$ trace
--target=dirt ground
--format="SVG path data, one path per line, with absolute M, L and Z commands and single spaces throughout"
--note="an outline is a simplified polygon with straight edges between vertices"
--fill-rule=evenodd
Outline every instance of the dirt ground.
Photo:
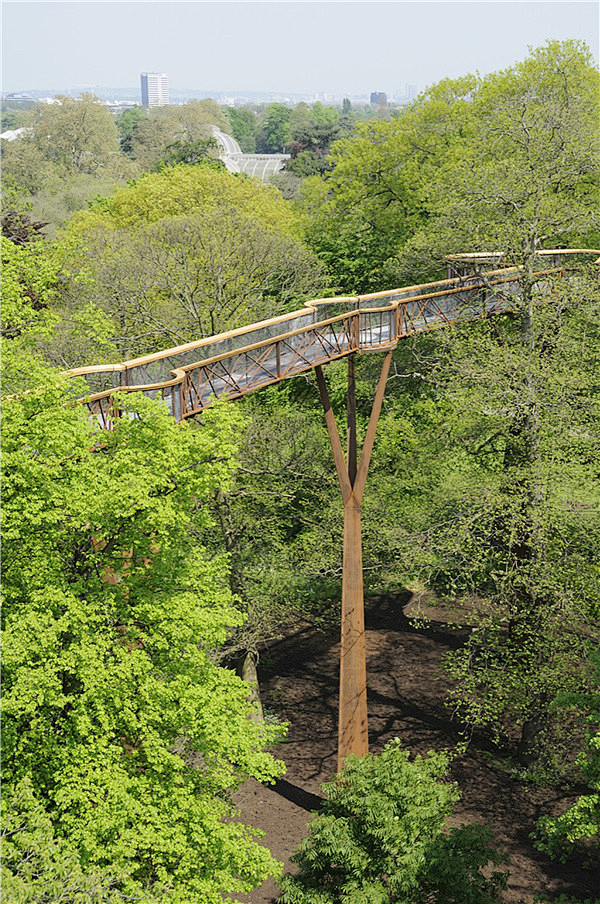
M 274 786 L 264 786 L 252 780 L 244 785 L 235 797 L 243 821 L 266 832 L 262 842 L 289 868 L 289 857 L 306 833 L 306 824 L 321 802 L 321 782 L 331 779 L 336 769 L 338 668 L 339 646 L 337 632 L 321 633 L 307 626 L 272 647 L 259 668 L 263 706 L 290 723 L 287 741 L 277 748 L 276 755 L 285 761 L 288 773 Z M 403 597 L 377 597 L 367 603 L 366 627 L 370 750 L 377 753 L 392 737 L 398 737 L 413 754 L 453 747 L 459 739 L 459 727 L 453 724 L 443 704 L 446 682 L 438 673 L 443 652 L 462 643 L 465 629 L 449 628 L 439 621 L 431 621 L 427 627 L 415 627 L 410 619 L 415 610 L 409 594 Z M 472 739 L 466 753 L 453 762 L 452 778 L 458 782 L 463 797 L 454 811 L 453 824 L 472 821 L 492 826 L 496 843 L 508 853 L 510 876 L 504 899 L 507 904 L 532 904 L 536 895 L 548 895 L 551 900 L 564 895 L 563 904 L 575 899 L 600 899 L 600 864 L 585 871 L 576 859 L 560 865 L 535 850 L 529 837 L 537 818 L 544 813 L 561 813 L 571 799 L 558 789 L 530 788 L 514 780 L 500 764 L 484 737 Z M 270 880 L 253 893 L 236 898 L 249 904 L 272 904 L 279 890 Z

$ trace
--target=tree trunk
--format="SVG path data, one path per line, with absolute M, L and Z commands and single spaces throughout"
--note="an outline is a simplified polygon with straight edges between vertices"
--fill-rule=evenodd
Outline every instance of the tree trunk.
M 518 745 L 517 754 L 520 763 L 525 766 L 543 763 L 547 756 L 546 734 L 548 718 L 547 709 L 541 702 L 534 715 L 523 723 L 520 740 Z
M 256 653 L 252 651 L 248 651 L 241 656 L 237 663 L 236 672 L 239 676 L 250 685 L 250 692 L 248 696 L 249 703 L 257 704 L 258 709 L 251 714 L 250 718 L 256 721 L 262 721 L 263 717 L 263 713 L 257 671 L 257 665 L 258 657 Z

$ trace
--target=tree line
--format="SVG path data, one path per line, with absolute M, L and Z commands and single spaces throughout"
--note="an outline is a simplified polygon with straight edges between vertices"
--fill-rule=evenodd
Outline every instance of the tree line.
M 317 102 L 311 105 L 300 103 L 293 107 L 277 103 L 236 107 L 220 107 L 212 98 L 150 109 L 136 106 L 115 116 L 92 94 L 83 94 L 79 97 L 57 96 L 51 104 L 40 102 L 25 110 L 4 109 L 2 113 L 3 131 L 9 128 L 21 130 L 17 139 L 2 141 L 2 163 L 5 182 L 16 185 L 29 196 L 35 215 L 49 224 L 52 231 L 63 225 L 74 211 L 85 207 L 88 199 L 95 196 L 107 196 L 131 179 L 147 172 L 182 163 L 192 164 L 211 161 L 220 168 L 218 145 L 212 134 L 213 125 L 236 138 L 245 153 L 290 153 L 292 157 L 284 173 L 275 178 L 287 198 L 296 194 L 303 177 L 325 171 L 329 149 L 336 139 L 352 133 L 356 122 L 369 118 L 382 117 L 382 113 L 370 107 L 353 107 L 347 100 L 341 108 Z

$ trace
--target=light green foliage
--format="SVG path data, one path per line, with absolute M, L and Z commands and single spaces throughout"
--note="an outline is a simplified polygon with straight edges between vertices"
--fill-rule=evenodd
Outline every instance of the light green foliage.
M 444 824 L 459 796 L 456 787 L 443 782 L 448 766 L 447 755 L 430 753 L 426 758 L 416 757 L 412 763 L 397 741 L 390 742 L 379 756 L 347 757 L 343 771 L 331 782 L 324 785 L 327 799 L 309 827 L 309 834 L 292 859 L 298 867 L 298 873 L 285 876 L 282 882 L 281 904 L 406 904 L 420 904 L 425 900 L 434 904 L 489 904 L 499 899 L 506 875 L 497 871 L 483 875 L 482 871 L 490 862 L 497 866 L 504 858 L 490 846 L 491 834 L 484 826 L 466 825 L 445 831 Z
M 453 81 L 444 81 L 433 87 L 430 93 L 392 122 L 369 121 L 357 124 L 354 135 L 336 143 L 331 152 L 333 168 L 321 184 L 308 182 L 303 191 L 305 205 L 314 213 L 311 239 L 315 248 L 334 273 L 337 284 L 350 291 L 380 289 L 390 277 L 383 264 L 424 221 L 424 193 L 451 149 L 469 133 L 468 99 L 476 81 L 473 76 Z
M 59 256 L 52 253 L 40 239 L 31 242 L 24 246 L 19 246 L 2 235 L 1 248 L 3 279 L 2 327 L 2 336 L 8 338 L 17 336 L 34 328 L 40 328 L 43 320 L 47 317 L 46 310 L 51 301 L 56 297 L 61 267 Z
M 72 283 L 75 290 L 82 291 L 82 284 L 76 277 L 73 282 L 65 264 L 66 250 L 63 246 L 44 241 L 38 235 L 20 247 L 2 236 L 3 292 L 2 321 L 2 337 L 10 340 L 12 354 L 25 354 L 23 367 L 5 374 L 3 388 L 5 393 L 18 392 L 35 385 L 39 375 L 35 363 L 28 369 L 26 356 L 34 351 L 45 359 L 65 367 L 74 361 L 86 360 L 90 355 L 114 356 L 113 327 L 108 317 L 92 302 L 84 302 L 66 316 L 58 312 L 60 297 L 66 283 Z
M 314 212 L 312 243 L 334 274 L 337 283 L 349 291 L 379 289 L 382 284 L 412 282 L 439 272 L 445 255 L 453 251 L 503 249 L 511 260 L 541 244 L 579 242 L 593 234 L 598 196 L 598 77 L 585 44 L 568 42 L 550 42 L 510 69 L 484 78 L 473 76 L 439 82 L 391 121 L 358 124 L 354 136 L 336 144 L 332 151 L 334 167 L 320 186 L 309 183 L 304 190 L 306 207 Z
M 9 177 L 25 190 L 31 193 L 38 191 L 42 186 L 57 180 L 56 168 L 52 163 L 45 159 L 43 154 L 35 145 L 31 134 L 27 134 L 12 141 L 2 141 L 0 145 L 2 157 L 2 167 L 3 177 Z
M 0 104 L 0 132 L 16 130 L 29 126 L 31 121 L 31 111 L 19 106 L 11 107 L 11 101 L 2 101 Z
M 323 269 L 301 241 L 301 222 L 274 188 L 202 166 L 174 166 L 146 177 L 73 219 L 67 241 L 73 272 L 89 280 L 84 288 L 77 282 L 64 293 L 64 318 L 69 320 L 84 302 L 93 303 L 111 317 L 121 359 L 192 341 L 300 307 L 305 298 L 316 295 L 324 281 Z
M 482 80 L 469 105 L 471 139 L 457 144 L 424 197 L 430 214 L 429 224 L 407 246 L 403 253 L 404 265 L 424 271 L 449 251 L 503 249 L 506 263 L 522 262 L 538 247 L 594 245 L 597 234 L 596 210 L 599 202 L 600 136 L 598 109 L 600 98 L 600 79 L 586 47 L 579 42 L 552 42 L 532 52 L 526 60 L 503 72 L 491 74 Z
M 150 224 L 167 216 L 173 216 L 204 209 L 232 205 L 240 212 L 259 216 L 265 225 L 278 227 L 295 234 L 300 233 L 302 221 L 282 199 L 277 191 L 262 183 L 201 167 L 176 166 L 160 173 L 145 175 L 134 183 L 122 189 L 110 198 L 100 200 L 89 210 L 74 217 L 69 229 L 72 234 L 81 233 L 99 224 L 108 228 L 131 227 Z
M 37 104 L 32 114 L 32 122 L 28 132 L 12 142 L 2 142 L 2 156 L 3 176 L 9 176 L 32 196 L 32 208 L 34 216 L 50 224 L 45 234 L 52 237 L 73 211 L 87 206 L 88 199 L 99 194 L 108 195 L 122 182 L 136 173 L 132 162 L 120 152 L 115 123 L 108 109 L 91 95 L 83 95 L 79 98 L 59 97 L 60 104 Z
M 325 106 L 318 101 L 311 105 L 310 110 L 311 119 L 318 124 L 336 124 L 339 119 L 339 113 L 336 107 L 330 105 Z
M 118 889 L 120 877 L 113 873 L 83 869 L 80 856 L 55 834 L 51 818 L 34 796 L 30 779 L 22 779 L 9 803 L 5 794 L 2 800 L 2 864 L 0 868 L 4 904 L 49 904 L 59 901 L 69 904 L 105 904 L 124 900 Z M 143 899 L 149 903 L 156 899 L 148 893 Z
M 117 402 L 125 412 L 112 431 L 98 435 L 83 406 L 64 402 L 82 389 L 66 391 L 61 380 L 9 349 L 3 359 L 13 385 L 21 368 L 37 369 L 38 387 L 5 402 L 3 443 L 4 629 L 3 761 L 5 798 L 9 804 L 20 780 L 30 777 L 35 798 L 43 804 L 58 837 L 81 858 L 86 876 L 117 876 L 121 893 L 136 896 L 156 890 L 162 904 L 221 902 L 221 892 L 248 891 L 275 868 L 269 852 L 253 843 L 254 832 L 233 821 L 229 794 L 247 774 L 268 782 L 282 767 L 262 750 L 277 735 L 272 728 L 248 719 L 247 686 L 232 673 L 213 664 L 212 655 L 240 619 L 229 590 L 227 557 L 207 554 L 201 538 L 210 524 L 205 501 L 230 479 L 235 451 L 235 407 L 223 405 L 206 414 L 201 429 L 175 424 L 158 402 L 124 396 Z
M 129 357 L 213 335 L 299 307 L 302 299 L 318 288 L 322 272 L 308 251 L 295 239 L 284 231 L 265 226 L 258 217 L 239 213 L 233 206 L 223 206 L 179 217 L 166 217 L 148 226 L 130 230 L 101 230 L 87 239 L 91 253 L 83 262 L 93 276 L 93 282 L 83 296 L 95 302 L 111 316 L 118 332 L 123 357 Z M 81 305 L 82 291 L 76 286 L 76 304 Z
M 127 178 L 136 174 L 131 161 L 121 155 L 118 175 L 114 177 L 97 174 L 74 174 L 61 179 L 51 180 L 45 183 L 32 197 L 32 212 L 35 216 L 48 224 L 45 229 L 45 236 L 50 239 L 56 239 L 61 233 L 74 212 L 88 209 L 97 197 L 107 198 L 127 184 Z

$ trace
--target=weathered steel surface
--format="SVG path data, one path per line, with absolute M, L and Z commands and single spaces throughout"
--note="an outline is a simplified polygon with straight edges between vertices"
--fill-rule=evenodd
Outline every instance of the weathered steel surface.
M 357 467 L 356 414 L 354 355 L 348 358 L 347 448 L 349 458 L 344 459 L 341 441 L 331 406 L 321 366 L 315 369 L 336 470 L 341 489 L 344 511 L 343 565 L 338 733 L 338 772 L 349 753 L 364 757 L 368 752 L 368 722 L 362 554 L 361 507 L 371 455 L 391 361 L 391 350 L 385 357 L 378 383 L 360 460 Z

